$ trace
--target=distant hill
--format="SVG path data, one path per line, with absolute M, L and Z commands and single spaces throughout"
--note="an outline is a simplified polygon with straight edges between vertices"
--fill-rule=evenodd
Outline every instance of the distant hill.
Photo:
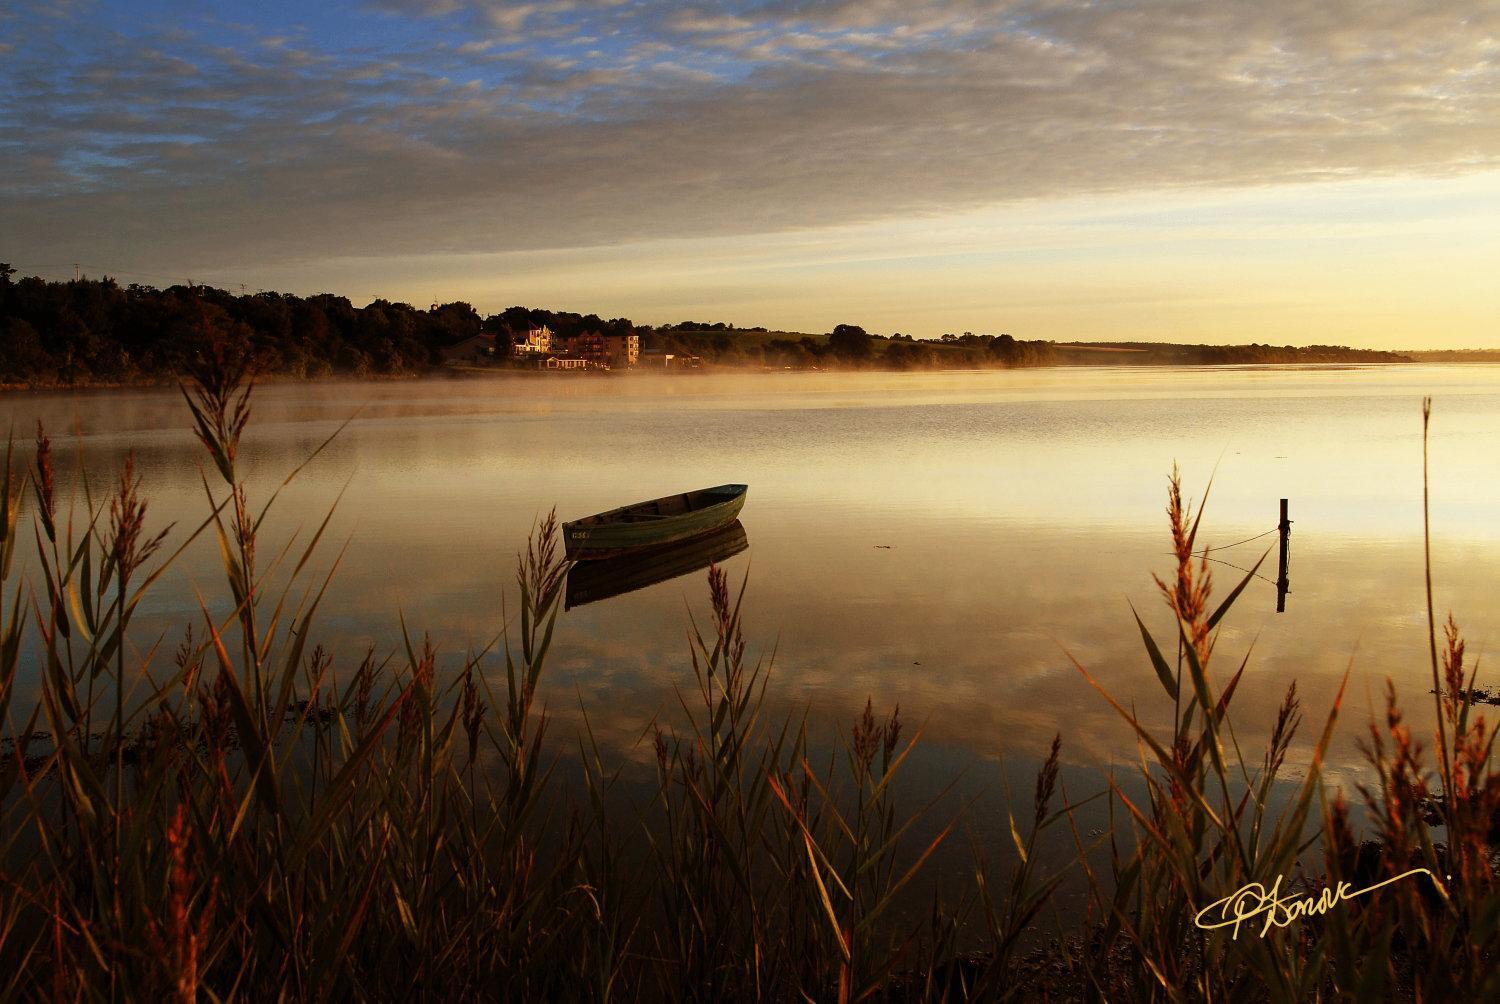
M 1409 354 L 1336 345 L 1282 346 L 1254 343 L 1246 345 L 1224 345 L 1135 342 L 1102 342 L 1098 343 L 1056 343 L 1059 362 L 1068 364 L 1151 365 L 1224 365 L 1247 364 L 1344 363 L 1397 363 L 1414 361 Z
M 1011 340 L 1011 344 L 1033 346 L 1034 365 L 1205 365 L 1327 363 L 1410 363 L 1416 354 L 1333 345 L 1279 346 L 1265 344 L 1231 345 L 1143 342 L 1024 342 Z M 712 361 L 732 362 L 759 351 L 785 354 L 791 344 L 801 345 L 813 352 L 826 346 L 830 335 L 739 327 L 728 324 L 684 323 L 643 329 L 643 347 L 654 350 L 664 346 L 701 355 Z M 924 364 L 943 367 L 996 365 L 994 343 L 1008 336 L 966 334 L 927 339 L 910 339 L 905 336 L 872 335 L 870 361 L 879 361 L 898 346 L 897 356 L 908 357 L 907 346 L 920 354 Z M 1500 349 L 1492 355 L 1500 361 Z
M 300 296 L 271 292 L 237 295 L 212 287 L 120 285 L 110 278 L 51 282 L 34 277 L 12 281 L 8 266 L 0 264 L 0 384 L 61 385 L 161 380 L 179 377 L 204 353 L 219 346 L 249 356 L 263 373 L 303 378 L 339 374 L 367 376 L 426 372 L 440 364 L 442 348 L 479 335 L 483 321 L 471 305 L 459 302 L 423 308 L 381 300 L 357 308 L 347 298 L 330 294 Z
M 54 282 L 35 277 L 13 280 L 15 270 L 0 262 L 0 384 L 39 386 L 176 379 L 211 346 L 228 347 L 253 357 L 262 373 L 291 376 L 418 374 L 440 369 L 452 347 L 490 336 L 495 352 L 482 361 L 496 368 L 510 364 L 512 339 L 544 324 L 560 335 L 638 333 L 646 365 L 654 353 L 697 355 L 707 366 L 746 369 L 978 369 L 1070 365 L 1178 365 L 1443 361 L 1500 360 L 1500 351 L 1395 353 L 1338 346 L 1204 345 L 1135 342 L 1063 343 L 968 332 L 929 339 L 875 333 L 844 323 L 825 333 L 778 331 L 721 322 L 685 321 L 668 325 L 639 325 L 628 319 L 518 306 L 485 317 L 464 301 L 421 307 L 378 299 L 360 308 L 337 294 L 296 295 L 268 292 L 238 295 L 213 287 L 121 285 L 109 277 Z
M 1419 362 L 1500 362 L 1500 349 L 1468 349 L 1464 350 L 1403 350 L 1404 354 Z

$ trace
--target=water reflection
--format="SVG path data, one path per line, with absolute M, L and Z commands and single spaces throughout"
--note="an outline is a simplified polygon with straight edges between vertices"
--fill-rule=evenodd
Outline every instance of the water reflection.
M 750 545 L 745 529 L 737 519 L 733 524 L 706 536 L 638 554 L 575 564 L 568 573 L 564 607 L 570 609 L 639 590 L 704 569 L 744 551 Z
M 400 650 L 399 618 L 432 637 L 450 666 L 502 633 L 517 549 L 546 511 L 595 512 L 687 484 L 754 483 L 757 503 L 743 517 L 755 545 L 720 559 L 736 584 L 754 559 L 745 610 L 751 648 L 776 653 L 767 712 L 807 717 L 815 729 L 848 724 L 872 695 L 878 708 L 898 703 L 938 759 L 932 777 L 1043 753 L 1058 730 L 1071 763 L 1090 766 L 1134 760 L 1136 740 L 1070 664 L 1075 656 L 1123 703 L 1158 725 L 1171 718 L 1131 617 L 1132 603 L 1163 640 L 1173 636 L 1149 573 L 1167 571 L 1164 481 L 1177 460 L 1194 495 L 1217 468 L 1201 546 L 1238 542 L 1277 525 L 1279 498 L 1289 498 L 1296 523 L 1296 597 L 1276 616 L 1276 536 L 1212 554 L 1247 569 L 1271 552 L 1228 620 L 1218 650 L 1229 673 L 1252 643 L 1255 651 L 1235 700 L 1237 740 L 1255 751 L 1293 677 L 1311 715 L 1328 706 L 1353 656 L 1355 670 L 1330 763 L 1336 771 L 1359 765 L 1354 741 L 1390 675 L 1403 694 L 1414 729 L 1430 730 L 1421 541 L 1421 395 L 1435 394 L 1433 521 L 1438 616 L 1451 607 L 1478 650 L 1500 635 L 1500 612 L 1490 600 L 1500 568 L 1500 372 L 1486 367 L 1404 367 L 1372 370 L 1222 370 L 828 377 L 810 374 L 735 380 L 501 381 L 261 388 L 241 457 L 256 505 L 356 407 L 360 416 L 281 497 L 261 539 L 268 555 L 313 532 L 342 490 L 326 554 L 308 573 L 321 576 L 346 538 L 350 540 L 316 627 L 342 676 L 371 644 L 383 655 Z M 558 630 L 542 688 L 563 737 L 585 712 L 595 736 L 620 759 L 650 757 L 639 741 L 646 722 L 676 713 L 676 689 L 692 679 L 683 629 L 707 601 L 702 575 L 682 574 L 584 605 L 582 586 Z M 196 445 L 179 395 L 146 393 L 3 396 L 0 421 L 21 433 L 45 417 L 60 455 L 59 493 L 82 496 L 72 457 L 82 454 L 97 498 L 133 448 L 149 501 L 148 532 L 177 523 L 169 548 L 206 515 Z M 166 660 L 201 595 L 219 618 L 233 609 L 215 547 L 196 543 L 138 611 L 136 648 Z M 29 705 L 36 682 L 34 652 L 24 660 L 15 706 Z M 1215 564 L 1216 595 L 1223 597 L 1244 573 Z M 503 658 L 486 661 L 503 687 Z M 23 547 L 18 573 L 33 574 Z

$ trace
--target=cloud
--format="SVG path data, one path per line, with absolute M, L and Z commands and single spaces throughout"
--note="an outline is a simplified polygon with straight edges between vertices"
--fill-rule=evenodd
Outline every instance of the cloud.
M 650 238 L 752 234 L 945 212 L 1028 199 L 1190 186 L 1256 186 L 1348 177 L 1457 174 L 1500 163 L 1500 6 L 1351 2 L 1097 4 L 1063 0 L 1005 5 L 951 1 L 744 4 L 385 2 L 370 23 L 393 41 L 356 48 L 335 31 L 259 25 L 260 40 L 296 37 L 296 48 L 230 44 L 202 24 L 169 33 L 129 33 L 22 13 L 19 45 L 0 65 L 0 147 L 11 166 L 0 183 L 0 227 L 38 257 L 64 257 L 82 246 L 109 260 L 174 260 L 203 267 L 337 255 L 377 247 L 399 254 L 593 246 Z

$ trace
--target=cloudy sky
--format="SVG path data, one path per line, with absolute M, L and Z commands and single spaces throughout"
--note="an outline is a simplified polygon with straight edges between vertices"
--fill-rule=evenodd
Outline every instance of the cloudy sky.
M 816 331 L 850 320 L 884 332 L 1007 331 L 1020 337 L 1348 343 L 1373 346 L 1500 345 L 1500 2 L 1266 1 L 1175 2 L 906 0 L 667 2 L 652 0 L 325 0 L 319 3 L 9 1 L 0 11 L 0 253 L 26 272 L 63 277 L 74 269 L 160 285 L 182 280 L 426 302 L 464 298 L 487 310 L 522 302 L 665 322 L 690 317 Z

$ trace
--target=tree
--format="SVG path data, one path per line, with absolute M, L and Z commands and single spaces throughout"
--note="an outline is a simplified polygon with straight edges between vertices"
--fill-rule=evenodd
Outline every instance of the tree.
M 18 318 L 0 318 L 0 381 L 24 382 L 35 378 L 50 379 L 55 376 L 55 365 L 43 346 L 37 332 L 26 320 Z
M 769 364 L 795 368 L 801 368 L 813 365 L 817 359 L 805 344 L 790 339 L 776 338 L 769 341 L 765 347 L 766 360 Z
M 1052 343 L 1043 341 L 1020 341 L 1007 334 L 1002 334 L 990 342 L 987 348 L 989 353 L 995 360 L 1008 367 L 1052 365 L 1055 361 L 1055 350 Z
M 885 366 L 892 369 L 911 369 L 929 366 L 933 361 L 933 350 L 926 344 L 918 345 L 908 339 L 898 340 L 893 338 L 882 359 Z
M 868 359 L 873 351 L 872 338 L 866 330 L 857 325 L 839 324 L 831 332 L 828 341 L 829 350 L 838 358 L 850 361 L 863 361 Z

